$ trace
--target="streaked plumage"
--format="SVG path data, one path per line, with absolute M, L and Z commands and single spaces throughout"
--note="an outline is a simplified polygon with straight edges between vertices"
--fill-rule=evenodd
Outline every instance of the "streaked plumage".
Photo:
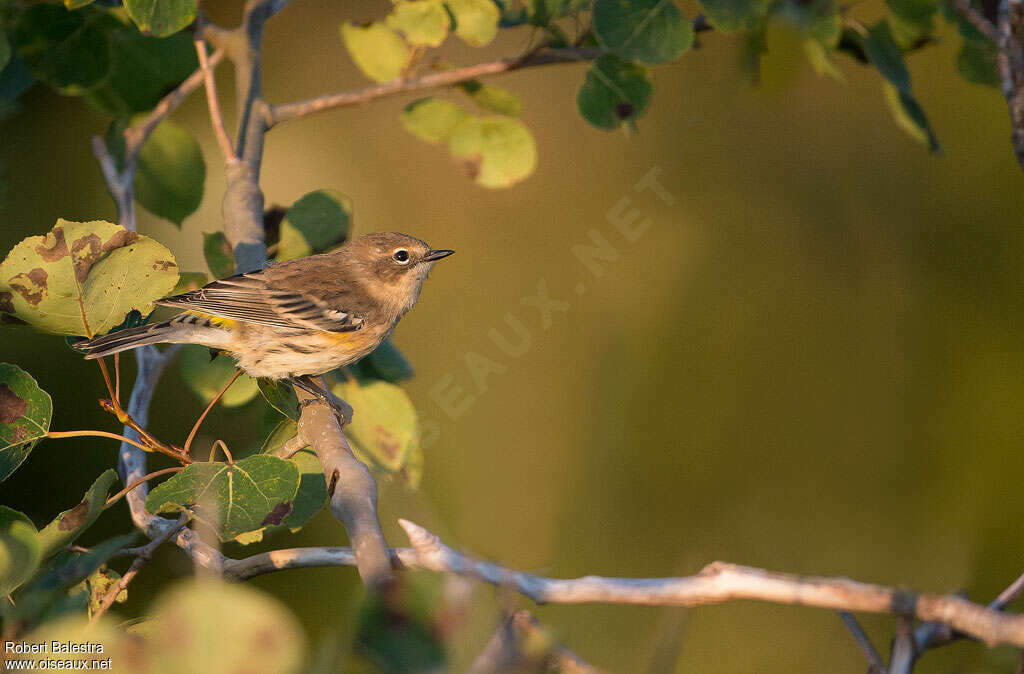
M 423 282 L 435 261 L 452 253 L 434 250 L 418 239 L 399 233 L 365 234 L 333 252 L 297 259 L 210 283 L 202 288 L 162 300 L 158 304 L 183 309 L 184 313 L 165 321 L 96 338 L 75 345 L 91 359 L 153 343 L 195 343 L 229 352 L 249 375 L 276 379 L 320 374 L 358 360 L 376 348 L 417 300 Z

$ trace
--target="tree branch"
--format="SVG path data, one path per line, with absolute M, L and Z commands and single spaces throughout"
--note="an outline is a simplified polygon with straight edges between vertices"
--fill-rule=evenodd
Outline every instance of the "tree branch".
M 296 390 L 304 406 L 298 425 L 298 437 L 307 445 L 313 447 L 322 465 L 327 484 L 331 510 L 335 517 L 345 525 L 354 551 L 356 564 L 364 583 L 371 587 L 375 587 L 391 579 L 391 558 L 377 518 L 377 486 L 368 468 L 354 456 L 342 431 L 342 427 L 335 412 L 325 403 L 309 402 L 313 397 L 305 391 Z
M 282 570 L 319 567 L 356 566 L 356 555 L 351 547 L 307 547 L 299 548 L 281 549 L 257 554 L 241 559 L 226 559 L 223 565 L 224 577 L 229 580 L 239 581 Z M 411 548 L 392 548 L 387 550 L 391 568 L 415 568 L 419 567 L 417 552 Z
M 986 37 L 998 45 L 1000 41 L 1000 37 L 996 27 L 985 15 L 971 4 L 970 0 L 947 0 L 949 7 L 959 14 L 976 28 Z
M 694 606 L 746 599 L 858 612 L 887 613 L 942 623 L 991 645 L 1008 644 L 1024 647 L 1024 616 L 1002 613 L 953 595 L 916 594 L 898 589 L 840 578 L 801 576 L 720 562 L 711 563 L 694 576 L 650 579 L 589 576 L 572 579 L 552 579 L 514 570 L 470 557 L 454 551 L 425 529 L 404 519 L 399 521 L 417 552 L 417 566 L 435 571 L 463 575 L 502 587 L 513 589 L 539 603 L 608 603 L 646 605 Z
M 506 58 L 412 78 L 400 78 L 377 85 L 339 93 L 326 95 L 304 101 L 271 106 L 268 115 L 270 126 L 325 110 L 363 104 L 385 97 L 412 92 L 446 87 L 469 80 L 533 67 L 557 64 L 586 62 L 597 58 L 602 52 L 598 46 L 566 49 L 546 49 L 530 53 L 523 57 Z
M 503 620 L 485 647 L 469 668 L 468 674 L 501 674 L 507 672 L 531 671 L 560 672 L 574 674 L 597 674 L 601 671 L 587 663 L 575 653 L 555 641 L 534 616 L 528 610 L 517 610 Z
M 886 669 L 881 657 L 868 636 L 858 621 L 850 612 L 841 610 L 837 612 L 844 623 L 851 633 L 868 662 L 869 665 L 868 674 L 884 674 Z
M 230 162 L 237 159 L 226 131 L 220 107 L 212 69 L 209 62 L 206 46 L 203 35 L 204 19 L 200 8 L 197 18 L 194 39 L 194 44 L 201 73 L 202 72 L 209 112 L 214 133 L 225 161 Z

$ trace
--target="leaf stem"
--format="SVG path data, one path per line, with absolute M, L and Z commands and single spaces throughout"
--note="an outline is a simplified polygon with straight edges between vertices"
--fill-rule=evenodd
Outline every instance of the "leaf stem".
M 101 437 L 113 439 L 128 443 L 145 451 L 152 451 L 152 448 L 122 435 L 106 431 L 92 430 L 81 430 L 79 431 L 51 431 L 46 434 L 48 438 L 58 439 L 76 437 Z
M 216 395 L 208 404 L 193 426 L 188 436 L 184 445 L 184 452 L 189 455 L 191 445 L 198 430 L 204 420 L 215 404 L 220 400 L 227 390 L 238 378 L 241 374 L 242 370 L 238 369 L 230 380 Z
M 115 503 L 134 489 L 149 480 L 164 474 L 175 473 L 182 471 L 185 467 L 178 466 L 163 469 L 152 472 L 144 476 L 133 482 L 119 492 L 107 499 L 105 507 L 109 507 Z
M 222 450 L 226 458 L 229 465 L 233 465 L 234 463 L 233 458 L 226 444 L 222 440 L 218 439 L 212 444 L 210 455 L 208 460 L 211 462 L 214 460 L 217 447 L 219 446 Z

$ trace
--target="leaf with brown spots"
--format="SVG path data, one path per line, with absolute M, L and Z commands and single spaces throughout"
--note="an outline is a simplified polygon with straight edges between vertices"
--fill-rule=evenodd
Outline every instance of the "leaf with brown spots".
M 109 468 L 97 478 L 83 497 L 79 504 L 61 513 L 43 529 L 38 533 L 44 559 L 65 548 L 96 521 L 104 510 L 109 489 L 117 479 L 117 472 Z
M 123 322 L 126 315 L 134 309 L 145 315 L 152 311 L 154 301 L 165 296 L 174 288 L 178 278 L 177 265 L 171 252 L 158 242 L 114 224 L 102 221 L 80 222 L 60 220 L 46 235 L 27 238 L 14 247 L 0 266 L 0 312 L 11 315 L 43 331 L 66 335 L 87 336 L 106 333 Z
M 347 382 L 338 384 L 331 390 L 351 405 L 355 411 L 353 421 L 344 429 L 351 441 L 358 458 L 372 467 L 390 473 L 402 471 L 418 446 L 420 437 L 418 416 L 408 396 L 402 388 L 383 380 L 373 380 L 366 382 Z
M 37 443 L 47 434 L 52 416 L 52 401 L 49 395 L 39 387 L 35 380 L 25 371 L 13 364 L 0 363 L 0 481 L 4 480 L 15 471 L 27 457 Z
M 153 513 L 190 511 L 193 515 L 215 527 L 222 541 L 229 541 L 241 534 L 259 529 L 269 524 L 268 519 L 284 518 L 290 511 L 299 486 L 299 470 L 290 461 L 267 455 L 254 455 L 230 464 L 218 462 L 195 462 L 153 489 L 146 500 L 146 509 Z M 287 503 L 287 513 L 282 507 Z

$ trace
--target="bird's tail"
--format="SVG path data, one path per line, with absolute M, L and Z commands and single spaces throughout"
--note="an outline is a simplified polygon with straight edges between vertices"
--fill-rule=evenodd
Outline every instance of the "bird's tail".
M 195 315 L 184 313 L 169 320 L 128 329 L 76 343 L 72 347 L 85 354 L 85 359 L 94 359 L 136 348 L 145 345 L 161 343 L 196 343 L 215 348 L 224 348 L 228 344 L 230 331 L 217 327 L 204 318 Z

